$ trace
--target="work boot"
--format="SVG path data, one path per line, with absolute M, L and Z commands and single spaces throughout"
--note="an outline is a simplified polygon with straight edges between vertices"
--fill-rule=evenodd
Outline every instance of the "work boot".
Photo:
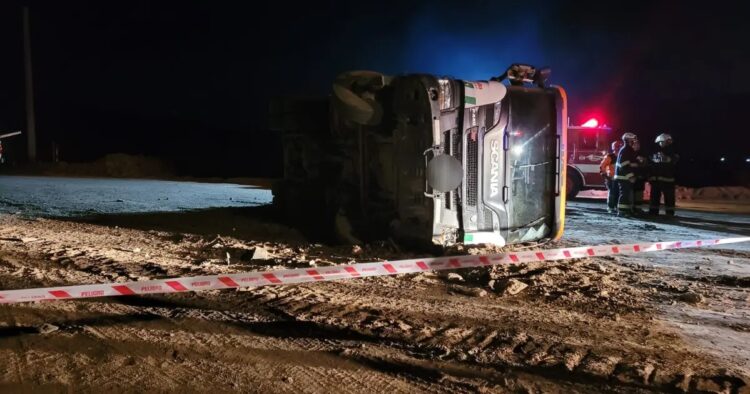
M 608 208 L 607 211 L 608 214 L 617 214 L 617 210 L 614 208 Z
M 632 218 L 633 214 L 632 216 L 631 212 L 625 211 L 619 211 L 617 214 L 618 217 L 628 218 Z
M 659 209 L 649 209 L 648 214 L 654 216 L 658 216 L 659 214 Z

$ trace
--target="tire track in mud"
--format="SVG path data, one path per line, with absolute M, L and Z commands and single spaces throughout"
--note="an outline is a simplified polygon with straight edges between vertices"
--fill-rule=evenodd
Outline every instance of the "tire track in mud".
M 258 321 L 261 325 L 270 323 L 273 330 L 259 329 L 224 319 L 212 319 L 217 315 L 215 310 L 199 310 L 188 317 L 181 315 L 177 318 L 160 317 L 133 323 L 120 318 L 122 326 L 96 323 L 96 319 L 91 318 L 65 323 L 64 319 L 54 322 L 60 325 L 60 331 L 46 336 L 43 342 L 32 338 L 32 348 L 23 350 L 26 355 L 32 352 L 57 356 L 74 371 L 78 368 L 85 370 L 80 364 L 81 355 L 93 360 L 104 374 L 120 374 L 119 367 L 126 366 L 133 370 L 136 365 L 147 364 L 157 370 L 150 373 L 141 368 L 117 379 L 126 388 L 129 379 L 148 380 L 148 386 L 172 390 L 184 387 L 198 387 L 208 384 L 229 389 L 247 387 L 243 383 L 267 381 L 269 376 L 281 373 L 288 382 L 277 388 L 278 382 L 271 384 L 275 391 L 300 392 L 315 386 L 321 392 L 333 381 L 340 381 L 344 392 L 379 391 L 409 392 L 430 390 L 430 384 L 383 377 L 383 373 L 337 356 L 339 349 L 357 343 L 348 339 L 327 339 L 316 332 L 301 335 L 300 325 L 295 323 L 284 328 L 272 321 Z M 114 304 L 102 304 L 90 302 L 84 307 L 99 316 L 105 310 L 113 316 L 128 316 L 134 313 L 155 312 L 153 307 L 136 307 Z M 118 383 L 101 381 L 103 374 L 95 380 L 81 380 L 83 386 L 95 386 L 100 383 L 118 388 Z M 215 376 L 226 376 L 229 371 L 238 377 L 235 381 L 218 381 Z M 29 365 L 29 370 L 44 370 L 43 360 L 39 358 L 34 365 Z M 170 308 L 162 307 L 161 315 L 169 315 Z M 170 371 L 164 378 L 158 373 L 158 369 Z M 72 349 L 84 349 L 82 353 Z M 48 315 L 52 311 L 43 309 Z M 39 338 L 38 333 L 31 336 Z
M 24 351 L 23 344 L 20 339 L 16 339 L 17 350 L 11 350 L 10 352 L 11 358 L 2 357 L 3 360 L 7 361 L 10 365 L 5 364 L 3 369 L 7 372 L 11 370 L 15 372 L 16 380 L 19 384 L 23 384 L 25 380 L 22 370 L 25 370 L 23 361 L 24 359 Z M 16 320 L 13 314 L 10 310 L 5 310 L 3 314 L 9 323 L 7 331 L 12 331 L 12 327 L 16 326 Z M 4 334 L 0 333 L 0 338 Z
M 484 328 L 479 324 L 456 324 L 456 315 L 439 316 L 439 310 L 461 309 L 453 305 L 437 306 L 433 304 L 445 295 L 435 295 L 427 307 L 409 308 L 420 302 L 399 302 L 404 295 L 400 289 L 386 286 L 374 293 L 356 286 L 344 286 L 346 292 L 332 290 L 329 284 L 326 289 L 321 291 L 300 286 L 261 289 L 246 294 L 299 323 L 312 323 L 314 328 L 340 328 L 353 337 L 373 342 L 383 339 L 395 342 L 391 345 L 399 350 L 413 353 L 420 359 L 435 359 L 449 362 L 467 362 L 482 365 L 513 367 L 534 374 L 556 379 L 578 379 L 583 377 L 590 381 L 598 379 L 605 382 L 615 376 L 624 383 L 628 381 L 636 386 L 652 384 L 655 379 L 652 366 L 635 366 L 611 357 L 599 356 L 577 344 L 548 342 L 523 333 L 513 335 L 513 331 L 501 331 Z M 138 307 L 153 313 L 155 309 L 164 309 L 158 314 L 167 319 L 196 318 L 212 322 L 237 320 L 213 309 L 203 310 L 198 305 L 191 308 L 176 308 L 168 303 L 166 308 Z M 160 384 L 169 387 L 179 386 L 196 373 L 194 369 L 175 368 L 173 372 L 181 378 Z M 80 273 L 101 278 L 101 270 L 89 270 L 85 262 L 75 265 L 75 270 L 62 270 L 79 278 Z M 498 310 L 498 308 L 479 309 L 480 314 Z M 430 310 L 429 316 L 424 317 L 424 309 Z M 413 328 L 420 328 L 418 334 L 414 335 Z M 561 376 L 561 366 L 565 366 L 563 375 L 571 376 Z M 417 372 L 412 378 L 425 375 Z M 216 301 L 208 300 L 209 306 Z M 109 335 L 114 339 L 120 335 Z M 235 301 L 230 307 L 238 306 Z M 106 347 L 110 341 L 103 341 Z M 294 329 L 300 328 L 298 323 Z
M 250 349 L 249 353 L 223 351 L 210 362 L 198 361 L 173 365 L 159 348 L 172 347 L 180 354 L 200 360 L 215 354 L 217 349 L 242 349 L 242 344 L 235 341 L 216 341 L 223 326 L 246 330 L 294 344 L 300 348 L 296 363 L 309 357 L 327 357 L 343 341 L 350 341 L 348 337 L 327 339 L 314 324 L 307 328 L 312 338 L 301 340 L 295 337 L 305 328 L 296 323 L 288 325 L 279 324 L 278 314 L 265 312 L 262 316 L 255 315 L 252 311 L 264 310 L 242 292 L 218 292 L 199 295 L 184 294 L 156 297 L 122 298 L 82 301 L 85 306 L 98 314 L 109 312 L 114 316 L 151 315 L 160 318 L 158 329 L 175 335 L 167 337 L 156 337 L 148 330 L 135 333 L 112 326 L 101 329 L 90 326 L 88 322 L 58 323 L 62 328 L 53 338 L 63 335 L 73 335 L 76 339 L 45 341 L 51 345 L 41 349 L 25 348 L 18 354 L 41 353 L 65 362 L 58 362 L 61 374 L 73 372 L 82 366 L 76 352 L 69 353 L 71 348 L 95 348 L 95 352 L 85 357 L 97 359 L 101 370 L 113 374 L 119 373 L 119 362 L 129 363 L 131 361 L 112 361 L 101 355 L 129 355 L 139 363 L 153 359 L 153 368 L 169 368 L 169 374 L 156 374 L 141 370 L 139 378 L 132 375 L 127 379 L 118 379 L 121 388 L 127 386 L 129 379 L 149 380 L 149 386 L 176 389 L 180 387 L 196 387 L 196 376 L 221 386 L 224 382 L 216 381 L 202 369 L 208 369 L 217 375 L 230 370 L 240 377 L 249 355 L 258 354 L 258 349 Z M 334 355 L 337 360 L 321 367 L 301 368 L 294 366 L 291 360 L 266 366 L 262 370 L 282 369 L 292 383 L 285 383 L 285 387 L 274 387 L 274 391 L 297 392 L 314 387 L 324 390 L 330 381 L 342 381 L 349 392 L 390 390 L 397 392 L 430 391 L 431 383 L 408 382 L 403 379 L 383 378 L 382 374 L 358 363 L 355 371 L 339 371 L 346 360 Z M 43 260 L 37 263 L 9 263 L 10 271 L 22 266 L 27 270 L 39 270 L 45 274 L 39 280 L 48 286 L 50 277 L 55 277 L 58 270 L 64 282 L 112 280 L 106 271 L 126 270 L 121 264 L 105 262 L 103 267 L 87 255 L 78 255 L 63 267 L 59 268 Z M 119 387 L 111 382 L 97 381 L 96 376 L 85 378 L 71 378 L 89 387 L 102 383 L 106 387 Z M 247 384 L 265 380 L 269 372 L 244 376 Z M 266 364 L 274 359 L 273 352 L 264 352 L 255 364 Z M 44 370 L 44 358 L 38 358 L 35 364 L 23 368 L 33 371 Z M 145 336 L 157 350 L 142 351 Z M 209 339 L 200 339 L 192 333 L 196 329 L 205 332 Z M 190 337 L 188 344 L 175 344 L 175 338 Z M 46 314 L 56 307 L 51 304 L 43 307 Z M 265 327 L 247 327 L 254 323 L 267 323 Z M 243 387 L 240 383 L 234 382 L 228 389 Z M 71 306 L 79 302 L 54 304 Z M 127 326 L 132 323 L 121 321 Z
M 588 383 L 594 385 L 611 383 L 645 389 L 676 389 L 681 385 L 703 386 L 713 384 L 736 391 L 745 384 L 741 377 L 713 372 L 711 362 L 690 353 L 681 352 L 673 343 L 675 338 L 659 331 L 658 327 L 646 328 L 647 335 L 628 334 L 617 327 L 624 325 L 636 334 L 644 321 L 628 322 L 624 319 L 605 328 L 611 337 L 585 334 L 586 326 L 591 324 L 608 325 L 590 318 L 577 327 L 571 326 L 569 332 L 552 333 L 547 328 L 527 324 L 537 318 L 542 318 L 529 311 L 526 318 L 513 312 L 501 314 L 492 319 L 483 321 L 472 313 L 487 313 L 483 308 L 473 308 L 472 304 L 482 304 L 481 299 L 467 299 L 463 306 L 467 312 L 463 319 L 447 316 L 410 312 L 408 308 L 396 308 L 394 304 L 420 305 L 422 294 L 396 295 L 385 289 L 385 302 L 376 295 L 368 300 L 348 284 L 327 284 L 325 290 L 303 286 L 291 286 L 287 288 L 268 288 L 258 291 L 257 298 L 270 307 L 300 322 L 312 322 L 324 328 L 345 329 L 364 336 L 370 342 L 390 342 L 392 346 L 424 359 L 512 369 L 545 378 Z M 646 340 L 659 346 L 658 350 L 643 346 L 638 340 Z M 487 324 L 506 325 L 504 329 L 495 329 Z M 372 285 L 373 293 L 379 293 L 383 289 Z M 329 296 L 326 300 L 319 293 L 324 290 Z M 691 364 L 679 360 L 701 360 Z M 452 305 L 446 309 L 455 310 L 457 306 Z M 575 329 L 583 331 L 576 337 Z

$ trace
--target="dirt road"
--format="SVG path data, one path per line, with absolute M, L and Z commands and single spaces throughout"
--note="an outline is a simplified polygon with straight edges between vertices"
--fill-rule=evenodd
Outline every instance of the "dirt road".
M 750 251 L 747 244 L 732 248 L 671 251 L 655 254 L 459 271 L 457 275 L 423 274 L 259 289 L 0 306 L 0 390 L 49 392 L 158 391 L 326 392 L 636 392 L 673 391 L 747 392 L 750 381 Z M 43 218 L 38 215 L 0 214 L 0 289 L 115 281 L 289 267 L 304 267 L 412 256 L 386 243 L 360 247 L 311 244 L 303 234 L 278 222 L 269 207 L 215 207 L 198 211 L 108 213 L 85 217 Z M 606 217 L 599 202 L 578 202 L 570 204 L 565 245 L 716 237 L 748 231 L 748 216 L 688 213 L 677 222 L 646 222 Z M 451 253 L 484 253 L 486 249 L 472 248 Z M 612 233 L 612 219 L 620 231 Z

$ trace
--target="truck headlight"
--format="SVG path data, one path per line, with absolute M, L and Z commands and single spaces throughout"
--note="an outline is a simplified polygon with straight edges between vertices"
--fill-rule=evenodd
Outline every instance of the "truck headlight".
M 453 107 L 453 97 L 452 84 L 450 80 L 446 79 L 439 79 L 438 81 L 440 86 L 439 93 L 439 106 L 440 110 L 445 110 Z

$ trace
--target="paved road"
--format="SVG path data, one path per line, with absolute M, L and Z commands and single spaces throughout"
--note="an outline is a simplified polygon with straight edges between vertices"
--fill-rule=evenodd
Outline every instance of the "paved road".
M 270 191 L 249 186 L 240 185 L 149 180 L 10 176 L 0 176 L 0 213 L 16 213 L 32 216 L 61 217 L 132 213 L 169 212 L 224 207 L 246 207 L 270 203 L 272 198 Z

